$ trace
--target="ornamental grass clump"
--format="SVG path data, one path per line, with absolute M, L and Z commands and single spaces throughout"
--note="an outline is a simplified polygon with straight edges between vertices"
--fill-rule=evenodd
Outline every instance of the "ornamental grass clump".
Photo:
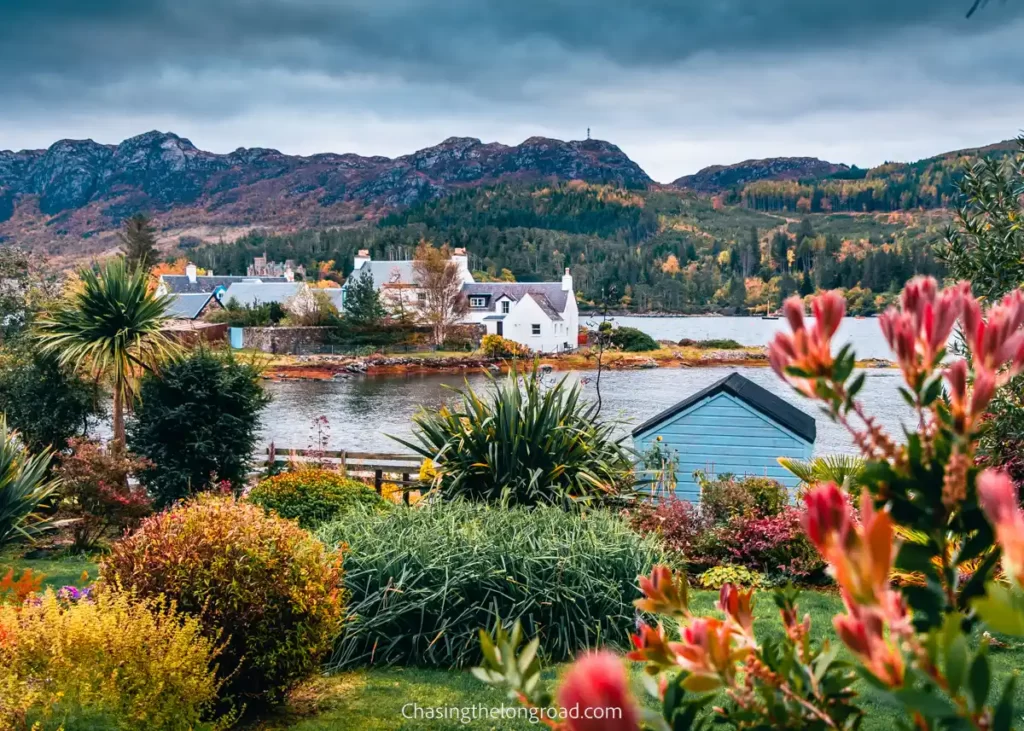
M 199 618 L 206 636 L 224 645 L 219 659 L 222 696 L 237 705 L 257 706 L 280 701 L 288 690 L 318 669 L 320 659 L 329 651 L 340 628 L 344 611 L 340 551 L 331 552 L 294 522 L 267 514 L 258 506 L 227 498 L 205 496 L 145 520 L 136 532 L 118 541 L 101 567 L 101 581 L 145 597 L 164 597 L 176 603 L 179 610 Z
M 920 277 L 908 283 L 898 303 L 878 319 L 905 382 L 900 391 L 917 416 L 899 441 L 886 431 L 858 398 L 867 375 L 855 372 L 856 357 L 850 345 L 833 350 L 832 341 L 845 313 L 845 300 L 835 291 L 812 299 L 813 321 L 805 320 L 803 302 L 795 296 L 783 306 L 791 331 L 777 334 L 768 351 L 775 373 L 799 392 L 819 403 L 832 420 L 848 431 L 864 460 L 859 511 L 843 489 L 832 481 L 808 487 L 803 497 L 802 530 L 837 582 L 845 611 L 832 619 L 833 629 L 853 661 L 838 660 L 828 643 L 812 639 L 810 615 L 799 616 L 797 592 L 789 587 L 773 595 L 785 633 L 766 638 L 753 625 L 754 594 L 728 583 L 722 587 L 716 617 L 699 616 L 690 611 L 685 578 L 662 565 L 640 580 L 642 596 L 635 607 L 660 618 L 658 624 L 641 624 L 628 659 L 643 662 L 661 711 L 656 728 L 727 728 L 857 729 L 867 715 L 854 681 L 862 679 L 901 716 L 893 725 L 901 728 L 1009 731 L 1015 720 L 1016 675 L 995 683 L 989 658 L 989 632 L 1024 638 L 1024 516 L 1016 486 L 1006 472 L 978 467 L 978 442 L 995 392 L 1024 370 L 1024 292 L 1016 290 L 984 311 L 966 282 L 941 290 L 934 279 Z M 520 651 L 525 633 L 519 628 L 483 639 L 485 662 L 474 673 L 486 682 L 503 687 L 527 705 L 545 705 L 551 700 L 541 679 L 536 640 Z M 635 709 L 620 676 L 579 666 L 568 674 L 588 706 Z M 947 343 L 958 321 L 971 359 L 947 358 Z M 579 724 L 571 720 L 552 728 L 635 729 L 639 724 Z M 920 574 L 925 581 L 893 586 L 894 569 Z
M 161 600 L 141 601 L 125 593 L 99 590 L 86 599 L 48 591 L 40 597 L 18 605 L 0 605 L 0 728 L 100 728 L 104 729 L 185 731 L 212 720 L 220 682 L 216 680 L 217 642 L 204 634 L 198 619 L 177 612 L 174 605 Z M 223 727 L 229 719 L 222 719 L 223 724 L 208 723 L 207 728 Z
M 556 504 L 565 506 L 577 502 L 599 503 L 617 499 L 633 487 L 633 463 L 630 452 L 614 434 L 614 424 L 598 421 L 596 405 L 583 400 L 581 387 L 565 378 L 546 387 L 536 367 L 530 374 L 520 374 L 514 369 L 502 380 L 494 380 L 489 394 L 478 394 L 470 387 L 457 391 L 458 404 L 433 411 L 423 411 L 414 417 L 414 439 L 398 441 L 434 463 L 434 489 L 443 497 L 521 505 Z
M 269 477 L 261 482 L 248 494 L 248 500 L 287 519 L 297 520 L 300 526 L 307 529 L 313 529 L 345 514 L 360 505 L 384 510 L 390 503 L 365 483 L 350 479 L 337 471 L 325 469 L 301 469 Z
M 318 535 L 329 545 L 347 544 L 345 581 L 351 617 L 329 663 L 332 668 L 369 664 L 397 664 L 446 667 L 460 667 L 480 661 L 477 628 L 492 624 L 496 614 L 509 620 L 520 619 L 524 626 L 544 637 L 544 653 L 553 661 L 566 660 L 582 649 L 600 645 L 623 646 L 636 620 L 631 604 L 637 576 L 664 557 L 655 541 L 636 534 L 619 517 L 601 509 L 584 513 L 552 507 L 506 508 L 456 501 L 378 512 L 351 513 L 344 519 L 324 527 Z

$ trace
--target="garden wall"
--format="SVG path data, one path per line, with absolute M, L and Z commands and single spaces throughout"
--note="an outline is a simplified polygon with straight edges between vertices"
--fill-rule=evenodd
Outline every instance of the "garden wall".
M 328 327 L 250 327 L 244 328 L 243 339 L 243 347 L 270 353 L 296 354 L 317 353 L 321 351 L 330 331 Z

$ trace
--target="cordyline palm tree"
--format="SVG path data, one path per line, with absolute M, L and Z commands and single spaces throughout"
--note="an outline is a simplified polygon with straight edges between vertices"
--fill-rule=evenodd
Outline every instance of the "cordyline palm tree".
M 80 272 L 81 287 L 70 293 L 48 314 L 37 321 L 34 333 L 42 349 L 56 354 L 61 362 L 110 382 L 113 393 L 113 426 L 115 442 L 123 446 L 125 438 L 124 409 L 134 395 L 141 372 L 156 370 L 163 361 L 179 353 L 179 346 L 160 329 L 167 319 L 166 310 L 171 298 L 157 295 L 149 289 L 147 273 L 141 269 L 129 272 L 123 259 L 117 258 L 106 263 L 98 273 L 88 269 Z

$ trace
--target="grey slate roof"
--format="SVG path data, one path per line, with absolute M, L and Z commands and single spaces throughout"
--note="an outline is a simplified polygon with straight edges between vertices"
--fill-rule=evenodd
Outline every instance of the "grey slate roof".
M 561 321 L 562 319 L 560 313 L 554 309 L 547 297 L 543 295 L 535 293 L 530 293 L 531 298 L 535 301 L 549 318 L 553 321 Z
M 269 282 L 238 282 L 230 285 L 223 296 L 222 301 L 225 305 L 234 298 L 241 306 L 250 306 L 257 303 L 266 304 L 273 302 L 283 303 L 296 295 L 304 285 L 300 282 Z
M 362 276 L 363 272 L 367 271 L 372 275 L 375 289 L 379 291 L 385 284 L 392 283 L 395 279 L 395 274 L 399 274 L 398 283 L 412 284 L 414 280 L 413 260 L 403 260 L 401 261 L 371 261 L 364 263 L 360 269 L 354 271 L 350 280 Z
M 175 319 L 196 319 L 213 296 L 212 292 L 208 293 L 190 293 L 173 295 L 173 299 L 169 304 L 166 312 L 168 317 Z
M 728 376 L 695 393 L 633 429 L 632 433 L 634 437 L 649 430 L 699 402 L 721 393 L 728 393 L 813 445 L 816 438 L 816 422 L 814 418 L 762 387 L 737 373 L 734 372 Z
M 464 285 L 463 292 L 466 296 L 481 295 L 491 295 L 491 304 L 504 294 L 518 302 L 527 293 L 534 295 L 534 299 L 540 302 L 541 298 L 546 299 L 548 304 L 557 314 L 565 310 L 568 292 L 562 290 L 561 282 L 529 282 L 515 283 L 499 282 L 497 283 L 477 283 Z
M 189 293 L 212 293 L 219 287 L 227 288 L 232 284 L 244 281 L 253 281 L 255 277 L 241 276 L 197 276 L 194 283 L 190 281 L 187 275 L 161 275 L 161 281 L 166 285 L 168 293 L 180 294 Z M 286 282 L 285 277 L 258 277 L 260 282 Z

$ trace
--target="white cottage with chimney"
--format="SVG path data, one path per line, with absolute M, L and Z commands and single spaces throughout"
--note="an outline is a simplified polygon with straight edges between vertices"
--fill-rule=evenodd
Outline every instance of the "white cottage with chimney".
M 463 282 L 462 292 L 468 300 L 469 310 L 463 323 L 483 325 L 487 334 L 496 334 L 525 345 L 532 351 L 546 353 L 576 350 L 579 318 L 571 274 L 567 268 L 560 282 L 502 282 L 476 283 L 468 267 L 468 256 L 465 249 L 456 248 L 452 257 L 459 267 Z M 365 272 L 369 272 L 385 306 L 392 311 L 400 305 L 414 310 L 425 298 L 416 282 L 412 260 L 392 261 L 372 261 L 368 250 L 360 250 L 354 260 L 354 270 L 342 290 Z

